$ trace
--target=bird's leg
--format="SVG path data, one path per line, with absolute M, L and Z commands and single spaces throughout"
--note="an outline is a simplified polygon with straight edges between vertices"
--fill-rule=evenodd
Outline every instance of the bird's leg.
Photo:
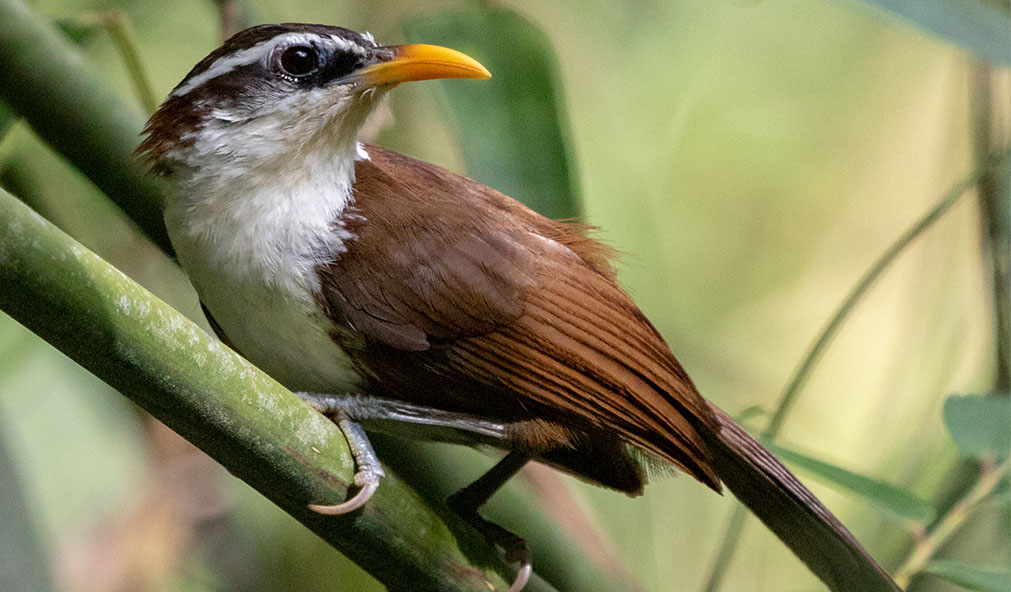
M 374 493 L 384 472 L 360 422 L 371 429 L 396 435 L 473 445 L 484 444 L 499 445 L 506 439 L 507 425 L 465 414 L 444 411 L 382 398 L 349 394 L 341 395 L 295 392 L 299 397 L 319 412 L 332 418 L 346 437 L 358 469 L 353 482 L 361 489 L 352 499 L 337 505 L 309 505 L 312 510 L 326 514 L 343 514 L 361 507 Z
M 470 415 L 429 408 L 394 400 L 358 395 L 335 395 L 298 392 L 298 396 L 319 412 L 336 418 L 347 438 L 359 467 L 356 482 L 364 467 L 374 467 L 372 472 L 382 477 L 382 471 L 367 438 L 358 421 L 373 429 L 393 434 L 423 436 L 431 439 L 468 444 L 504 445 L 507 441 L 508 424 L 493 421 Z M 522 538 L 480 516 L 478 510 L 487 500 L 525 465 L 530 457 L 520 452 L 511 452 L 491 469 L 475 481 L 451 496 L 447 501 L 448 506 L 490 541 L 504 550 L 508 561 L 519 563 L 520 569 L 508 592 L 519 592 L 528 582 L 533 571 L 528 550 Z M 338 506 L 309 506 L 315 510 L 347 506 L 358 499 L 360 495 Z M 358 448 L 364 451 L 362 456 L 355 452 Z M 345 430 L 342 421 L 351 428 Z
M 298 396 L 324 415 L 334 415 L 341 410 L 370 431 L 377 431 L 404 438 L 448 442 L 474 446 L 482 444 L 507 448 L 509 424 L 462 413 L 452 412 L 379 397 L 349 394 L 340 395 L 299 392 Z
M 297 392 L 298 396 L 322 413 L 333 416 L 334 421 L 346 438 L 352 455 L 355 460 L 357 471 L 354 477 L 354 484 L 360 489 L 351 499 L 339 504 L 331 505 L 309 504 L 309 509 L 322 514 L 331 515 L 338 515 L 351 512 L 363 506 L 372 496 L 378 488 L 380 479 L 385 473 L 363 428 L 353 420 L 345 409 L 335 405 L 327 406 L 325 398 L 311 393 Z
M 515 580 L 508 592 L 520 592 L 530 579 L 532 571 L 531 559 L 524 540 L 501 526 L 485 519 L 477 512 L 480 507 L 528 462 L 529 456 L 520 452 L 512 451 L 488 471 L 471 484 L 461 489 L 446 500 L 449 507 L 482 534 L 490 542 L 501 547 L 505 552 L 506 560 L 512 563 L 518 563 L 520 567 Z

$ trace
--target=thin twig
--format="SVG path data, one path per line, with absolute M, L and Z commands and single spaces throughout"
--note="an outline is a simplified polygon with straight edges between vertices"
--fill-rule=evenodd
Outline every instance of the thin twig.
M 804 385 L 810 377 L 815 366 L 847 317 L 889 266 L 909 245 L 948 211 L 993 168 L 1008 158 L 1006 150 L 1003 155 L 997 155 L 981 163 L 980 168 L 954 187 L 925 215 L 911 227 L 881 255 L 856 284 L 827 323 L 802 360 L 785 390 L 767 427 L 762 434 L 762 439 L 771 442 L 778 434 Z
M 908 585 L 912 577 L 921 571 L 936 553 L 967 521 L 980 504 L 985 501 L 999 484 L 1009 466 L 1009 461 L 1005 460 L 999 464 L 988 462 L 981 463 L 983 468 L 977 481 L 961 500 L 952 506 L 949 510 L 917 544 L 907 559 L 896 571 L 894 579 L 898 585 L 904 588 Z
M 138 50 L 139 45 L 127 19 L 120 10 L 112 9 L 107 11 L 82 16 L 81 20 L 85 22 L 91 21 L 105 30 L 116 47 L 124 63 L 138 99 L 148 115 L 152 114 L 157 108 L 158 104 L 149 79 L 142 65 Z
M 219 25 L 222 41 L 227 39 L 239 31 L 239 9 L 236 0 L 214 0 L 217 6 L 219 18 Z
M 743 504 L 737 504 L 730 518 L 724 538 L 724 543 L 720 546 L 720 550 L 714 563 L 705 587 L 705 592 L 718 592 L 721 588 L 722 581 L 729 568 L 741 537 L 747 516 L 747 512 Z

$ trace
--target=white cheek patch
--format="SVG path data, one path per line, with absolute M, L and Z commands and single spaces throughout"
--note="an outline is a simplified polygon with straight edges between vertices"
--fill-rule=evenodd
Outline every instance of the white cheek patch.
M 284 33 L 250 47 L 220 58 L 214 62 L 205 70 L 191 77 L 170 93 L 169 98 L 183 96 L 214 78 L 227 74 L 238 68 L 266 60 L 275 48 L 281 45 L 296 45 L 300 44 L 311 45 L 322 42 L 332 46 L 337 51 L 345 51 L 362 50 L 358 46 L 343 38 L 334 35 L 324 36 L 308 33 Z

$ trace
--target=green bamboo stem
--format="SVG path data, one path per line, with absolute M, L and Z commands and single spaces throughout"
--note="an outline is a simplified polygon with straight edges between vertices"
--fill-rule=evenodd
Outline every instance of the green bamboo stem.
M 525 538 L 534 558 L 534 565 L 537 572 L 560 589 L 584 592 L 605 592 L 619 590 L 631 592 L 643 589 L 637 582 L 625 580 L 620 570 L 608 570 L 607 566 L 595 564 L 584 551 L 537 502 L 537 498 L 521 485 L 522 477 L 517 477 L 493 497 L 488 507 L 488 514 L 493 513 L 503 526 L 513 529 Z M 434 450 L 432 446 L 413 446 L 405 440 L 374 433 L 372 440 L 379 457 L 403 479 L 414 486 L 419 495 L 433 505 L 440 504 L 446 497 L 480 474 L 480 469 L 446 450 Z M 441 467 L 434 472 L 431 467 Z
M 124 104 L 95 73 L 76 48 L 52 26 L 39 17 L 21 0 L 0 0 L 0 98 L 28 122 L 39 136 L 78 168 L 112 199 L 160 247 L 168 253 L 172 251 L 161 217 L 162 190 L 155 179 L 144 176 L 132 155 L 144 123 L 141 114 Z
M 333 424 L 198 327 L 5 192 L 0 189 L 0 308 L 195 444 L 393 590 L 489 591 L 489 584 L 504 590 L 504 580 L 482 565 L 504 568 L 484 539 L 450 513 L 438 514 L 393 474 L 385 480 L 372 500 L 361 510 L 343 518 L 323 516 L 308 510 L 307 503 L 334 503 L 346 499 L 354 468 L 345 440 Z M 550 590 L 549 586 L 535 582 L 529 590 Z

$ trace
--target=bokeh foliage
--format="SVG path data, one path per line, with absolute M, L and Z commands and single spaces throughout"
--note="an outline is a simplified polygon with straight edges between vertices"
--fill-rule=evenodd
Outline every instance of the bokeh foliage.
M 708 396 L 732 412 L 755 404 L 768 410 L 819 326 L 866 267 L 945 191 L 976 168 L 970 135 L 969 54 L 862 4 L 827 1 L 741 4 L 636 0 L 632 2 L 506 3 L 539 28 L 555 50 L 571 141 L 564 162 L 574 161 L 585 214 L 625 256 L 622 278 Z M 179 465 L 193 456 L 167 454 L 159 431 L 106 388 L 3 316 L 0 332 L 0 424 L 7 426 L 5 444 L 52 565 L 59 590 L 106 590 L 128 583 L 159 590 L 249 589 L 364 590 L 376 585 L 229 476 L 209 468 L 200 488 Z M 932 502 L 941 498 L 958 453 L 941 426 L 942 403 L 950 392 L 986 392 L 993 388 L 994 353 L 988 265 L 980 253 L 977 208 L 965 199 L 901 258 L 849 320 L 808 385 L 779 441 Z M 658 480 L 639 501 L 567 482 L 576 500 L 600 527 L 620 562 L 648 590 L 697 589 L 720 541 L 723 517 L 730 505 L 685 479 Z M 195 320 L 200 312 L 179 273 L 76 174 L 19 123 L 0 145 L 0 175 L 3 185 Z M 34 4 L 48 15 L 72 21 L 97 10 L 120 9 L 135 29 L 139 55 L 160 97 L 218 41 L 213 2 L 46 0 Z M 481 116 L 454 119 L 452 90 L 433 85 L 398 88 L 380 143 L 480 176 L 468 150 Z M 382 40 L 404 41 L 403 26 L 461 6 L 459 2 L 260 2 L 242 3 L 251 21 L 322 21 L 371 30 Z M 815 589 L 813 578 L 767 533 L 752 525 L 725 580 L 725 590 Z M 1006 493 L 980 512 L 944 550 L 963 564 L 933 564 L 932 574 L 974 564 L 1009 565 Z M 815 488 L 888 568 L 908 555 L 911 536 L 902 521 L 886 520 L 856 495 Z M 110 37 L 89 35 L 82 46 L 119 96 L 134 101 L 131 80 Z M 491 461 L 475 453 L 453 450 L 460 471 L 463 484 Z M 500 513 L 516 512 L 532 502 L 530 490 L 517 483 Z M 1007 71 L 997 73 L 1002 112 L 1007 125 Z M 194 490 L 212 498 L 217 511 L 202 515 L 206 500 L 187 500 Z M 160 497 L 182 506 L 164 515 L 149 500 Z M 916 578 L 920 589 L 953 589 L 931 578 Z M 90 569 L 95 557 L 115 556 L 103 570 Z M 172 470 L 190 479 L 160 479 Z

